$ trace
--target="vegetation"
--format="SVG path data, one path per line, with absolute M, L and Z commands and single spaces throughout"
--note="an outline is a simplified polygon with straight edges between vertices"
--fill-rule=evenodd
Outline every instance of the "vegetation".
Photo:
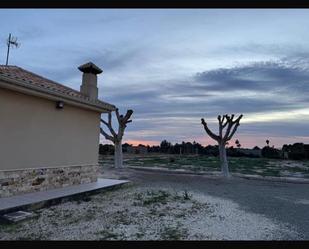
M 184 154 L 188 155 L 191 154 L 195 154 L 213 156 L 219 156 L 218 145 L 211 145 L 203 146 L 195 141 L 192 142 L 194 143 L 182 141 L 182 143 L 177 143 L 173 144 L 167 141 L 168 140 L 163 140 L 159 146 L 146 146 L 141 144 L 137 146 L 147 147 L 147 153 L 158 153 L 171 154 L 180 155 Z M 256 146 L 250 151 L 250 149 L 246 154 L 243 149 L 234 148 L 234 146 L 226 147 L 227 155 L 233 157 L 239 157 L 243 156 L 250 157 L 259 157 L 256 153 L 252 153 L 262 150 Z M 110 144 L 99 144 L 99 154 L 104 155 L 114 155 L 114 146 Z M 122 145 L 124 153 L 127 152 L 127 148 L 132 145 L 126 143 Z
M 288 144 L 283 145 L 282 150 L 284 152 L 288 154 L 288 158 L 295 160 L 300 160 L 309 159 L 309 145 L 301 143 L 294 143 L 292 146 L 291 144 L 287 145 Z
M 218 172 L 220 169 L 220 163 L 218 157 L 202 155 L 196 155 L 192 154 L 182 155 L 150 153 L 145 155 L 137 154 L 125 154 L 125 162 L 127 166 L 150 167 L 158 167 L 170 169 L 180 169 L 198 172 Z M 229 165 L 231 173 L 236 173 L 265 176 L 291 176 L 296 177 L 301 176 L 305 178 L 309 178 L 309 161 L 297 161 L 280 159 L 264 158 L 234 157 L 229 158 Z M 112 164 L 113 157 L 109 156 L 104 156 L 100 161 L 100 165 L 107 166 Z
M 174 227 L 170 226 L 166 226 L 162 228 L 160 232 L 161 234 L 161 239 L 164 240 L 184 240 L 188 235 L 188 229 L 181 227 L 181 225 L 180 224 L 176 224 L 178 225 Z
M 301 143 L 288 144 L 283 145 L 282 149 L 274 148 L 274 146 L 269 146 L 269 139 L 267 145 L 262 148 L 262 149 L 255 145 L 252 149 L 247 149 L 241 148 L 241 144 L 237 138 L 235 141 L 235 148 L 232 144 L 230 147 L 226 147 L 227 156 L 232 157 L 242 157 L 257 158 L 261 157 L 275 159 L 309 160 L 309 145 Z M 155 153 L 179 155 L 196 155 L 215 156 L 215 157 L 219 155 L 218 149 L 218 145 L 211 145 L 203 146 L 195 141 L 191 142 L 185 142 L 173 144 L 164 139 L 159 146 L 147 146 L 140 144 L 139 146 L 147 147 L 147 153 Z M 99 149 L 99 154 L 106 155 L 114 155 L 114 146 L 110 144 L 100 144 Z M 127 148 L 132 145 L 126 143 L 122 146 L 124 152 L 127 152 Z M 174 160 L 171 156 L 170 160 L 173 161 Z

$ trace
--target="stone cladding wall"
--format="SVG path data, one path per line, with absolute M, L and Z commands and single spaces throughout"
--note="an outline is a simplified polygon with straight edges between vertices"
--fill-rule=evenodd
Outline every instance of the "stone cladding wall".
M 46 190 L 63 187 L 80 184 L 93 182 L 97 181 L 98 169 L 98 165 L 83 165 L 81 166 L 66 166 L 62 167 L 40 168 L 27 169 L 11 170 L 6 170 L 0 171 L 0 197 L 6 197 L 28 193 L 38 191 Z

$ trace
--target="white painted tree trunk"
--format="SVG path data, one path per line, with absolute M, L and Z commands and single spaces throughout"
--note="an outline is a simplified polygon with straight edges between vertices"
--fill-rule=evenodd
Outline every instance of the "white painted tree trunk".
M 226 152 L 225 144 L 223 143 L 219 143 L 219 152 L 220 158 L 221 170 L 222 174 L 224 177 L 228 177 L 230 176 L 229 171 L 228 163 L 227 159 Z
M 114 160 L 115 169 L 116 168 L 123 168 L 123 160 L 122 145 L 122 141 L 115 143 Z
M 226 114 L 221 117 L 221 115 L 218 115 L 219 127 L 219 135 L 214 134 L 208 127 L 207 124 L 203 118 L 201 120 L 202 125 L 203 125 L 206 132 L 211 138 L 218 142 L 221 167 L 221 171 L 223 176 L 225 177 L 229 177 L 230 176 L 229 171 L 227 158 L 225 145 L 226 145 L 228 141 L 232 138 L 236 131 L 239 125 L 240 120 L 243 116 L 242 114 L 235 120 L 233 121 L 234 117 L 234 113 L 230 116 Z M 223 130 L 226 126 L 225 134 L 223 134 Z

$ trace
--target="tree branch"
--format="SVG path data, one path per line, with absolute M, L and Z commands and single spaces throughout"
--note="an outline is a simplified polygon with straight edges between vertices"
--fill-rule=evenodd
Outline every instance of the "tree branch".
M 207 124 L 203 118 L 201 119 L 201 123 L 202 123 L 207 134 L 213 139 L 217 141 L 221 140 L 220 139 L 220 137 L 216 135 L 208 128 Z
M 222 128 L 225 128 L 228 123 L 227 115 L 228 116 L 227 114 L 223 116 L 222 122 Z M 224 121 L 224 117 L 226 119 L 225 122 L 226 123 L 223 123 Z
M 101 119 L 100 120 L 101 122 L 107 126 L 108 126 L 108 124 L 105 120 Z
M 115 138 L 117 135 L 113 128 L 112 127 L 112 116 L 110 111 L 108 114 L 108 127 L 111 133 Z
M 116 116 L 119 124 L 121 121 L 119 111 L 119 110 L 117 107 L 115 111 L 116 112 Z
M 230 135 L 228 136 L 226 141 L 229 141 L 233 136 L 237 129 L 240 124 L 238 123 L 236 123 Z
M 115 142 L 114 138 L 110 135 L 108 135 L 101 127 L 100 129 L 100 133 L 106 138 L 104 139 L 111 140 L 109 141 Z
M 241 118 L 243 117 L 242 113 L 234 122 L 235 123 L 239 123 Z
M 233 123 L 234 125 L 235 123 L 235 125 L 231 133 L 227 138 L 227 141 L 231 139 L 235 133 L 237 129 L 240 124 L 240 121 L 243 116 L 242 113 Z
M 232 113 L 231 118 L 227 119 L 229 120 L 228 127 L 227 129 L 224 137 L 223 140 L 226 141 L 230 140 L 236 131 L 236 130 L 239 125 L 240 119 L 241 119 L 243 115 L 242 114 L 234 121 L 233 122 L 234 114 L 233 115 Z M 234 124 L 236 124 L 233 129 L 232 133 L 230 134 L 232 128 Z
M 117 107 L 116 110 L 115 110 L 119 126 L 118 127 L 118 134 L 115 132 L 112 126 L 112 114 L 110 111 L 108 114 L 108 121 L 106 122 L 105 120 L 101 119 L 100 118 L 101 122 L 107 126 L 109 130 L 112 135 L 107 134 L 101 127 L 100 130 L 101 133 L 105 138 L 114 142 L 120 142 L 124 134 L 124 131 L 126 127 L 126 124 L 132 122 L 132 120 L 129 120 L 132 114 L 133 114 L 133 110 L 128 110 L 124 118 L 122 114 L 121 116 L 119 113 L 119 109 Z
M 233 125 L 232 119 L 229 118 L 228 125 L 227 129 L 226 130 L 225 134 L 223 138 L 224 142 L 225 140 L 226 142 L 229 135 L 231 129 Z
M 127 122 L 133 113 L 133 110 L 127 110 L 127 112 L 123 119 L 123 122 L 126 123 L 127 123 Z
M 224 116 L 221 121 L 221 117 L 219 114 L 217 118 L 219 122 L 219 137 L 222 138 L 222 129 L 223 131 L 222 123 Z
M 112 127 L 111 120 L 111 113 L 109 113 L 108 118 L 108 122 L 104 121 L 106 120 L 101 119 L 101 122 L 107 126 L 110 131 L 112 135 L 112 136 L 116 137 L 114 136 L 118 136 L 117 135 L 113 129 Z

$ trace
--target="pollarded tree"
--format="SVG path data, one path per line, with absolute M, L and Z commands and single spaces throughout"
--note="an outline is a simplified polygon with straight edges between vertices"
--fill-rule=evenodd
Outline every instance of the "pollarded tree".
M 244 115 L 240 115 L 236 120 L 232 120 L 234 119 L 234 113 L 230 116 L 226 114 L 221 119 L 221 115 L 218 115 L 219 127 L 219 135 L 214 134 L 208 127 L 207 124 L 203 118 L 201 119 L 201 123 L 202 123 L 206 132 L 212 139 L 216 140 L 219 146 L 219 151 L 221 167 L 221 170 L 224 177 L 229 177 L 229 171 L 227 158 L 226 151 L 226 143 L 232 138 L 240 124 L 240 120 L 243 116 Z M 226 126 L 225 132 L 224 134 L 224 129 Z
M 112 141 L 114 144 L 115 149 L 114 152 L 114 162 L 115 168 L 123 168 L 123 162 L 122 143 L 122 139 L 124 134 L 125 128 L 126 128 L 128 123 L 132 122 L 132 120 L 129 120 L 133 112 L 133 110 L 127 110 L 127 112 L 125 116 L 119 114 L 118 107 L 115 112 L 116 112 L 116 115 L 118 123 L 118 133 L 116 133 L 112 126 L 112 115 L 110 111 L 108 114 L 108 121 L 101 119 L 101 122 L 108 127 L 109 131 L 110 131 L 111 135 L 107 134 L 100 126 L 100 133 L 108 140 Z

